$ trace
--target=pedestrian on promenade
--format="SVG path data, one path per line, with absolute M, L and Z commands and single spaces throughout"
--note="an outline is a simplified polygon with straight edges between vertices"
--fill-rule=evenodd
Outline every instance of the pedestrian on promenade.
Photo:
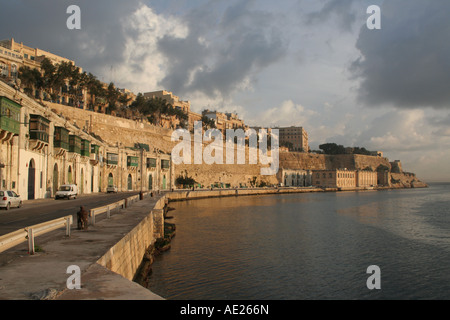
M 78 230 L 87 230 L 88 228 L 88 220 L 89 212 L 83 207 L 85 206 L 81 206 L 80 209 L 81 210 L 77 212 L 78 224 Z

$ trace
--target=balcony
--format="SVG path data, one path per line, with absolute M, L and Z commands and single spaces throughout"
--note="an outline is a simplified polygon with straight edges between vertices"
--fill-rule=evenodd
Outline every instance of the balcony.
M 68 151 L 69 151 L 69 132 L 66 128 L 62 127 L 55 127 L 54 134 L 54 148 L 57 149 L 62 149 Z
M 90 141 L 86 140 L 83 139 L 81 142 L 81 155 L 86 157 L 90 157 Z
M 147 167 L 148 169 L 152 168 L 156 168 L 157 164 L 157 163 L 156 159 L 152 158 L 147 158 Z
M 127 167 L 136 167 L 136 169 L 139 165 L 139 158 L 137 157 L 132 156 L 128 156 L 127 159 Z
M 0 130 L 8 132 L 14 135 L 18 135 L 20 132 L 20 114 L 21 106 L 15 102 L 1 95 L 0 100 Z
M 49 125 L 50 121 L 40 115 L 30 114 L 29 126 L 29 130 L 30 148 L 35 151 L 39 151 L 43 149 L 43 147 L 48 145 L 49 141 Z
M 107 152 L 107 157 L 106 161 L 107 165 L 112 166 L 117 166 L 118 164 L 118 154 L 108 153 Z
M 170 169 L 170 160 L 161 160 L 161 168 L 164 169 Z
M 69 152 L 76 154 L 80 154 L 81 156 L 81 146 L 82 140 L 80 137 L 73 135 L 69 135 Z

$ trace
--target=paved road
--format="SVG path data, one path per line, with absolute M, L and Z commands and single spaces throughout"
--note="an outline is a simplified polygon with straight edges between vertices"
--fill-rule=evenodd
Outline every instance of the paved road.
M 74 200 L 59 200 L 49 199 L 25 201 L 22 208 L 12 208 L 8 211 L 4 210 L 0 210 L 0 236 L 29 226 L 63 217 L 72 214 L 76 222 L 76 214 L 82 204 L 87 210 L 94 208 L 103 206 L 123 199 L 138 194 L 138 192 L 122 192 L 124 193 L 110 194 L 102 193 L 91 195 L 83 195 Z

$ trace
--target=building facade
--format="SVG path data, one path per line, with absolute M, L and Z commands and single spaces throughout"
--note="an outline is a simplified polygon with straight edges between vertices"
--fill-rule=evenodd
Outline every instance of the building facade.
M 277 174 L 278 183 L 285 187 L 308 187 L 312 185 L 312 172 L 309 170 L 302 170 L 288 169 L 280 168 Z
M 302 127 L 297 127 L 293 126 L 291 127 L 274 128 L 279 130 L 280 145 L 289 146 L 291 151 L 300 152 L 309 152 L 308 132 Z
M 109 145 L 70 123 L 64 118 L 0 80 L 0 185 L 2 189 L 13 190 L 25 200 L 51 198 L 62 184 L 77 184 L 80 194 L 104 192 L 109 185 L 116 185 L 120 191 L 170 190 L 174 184 L 174 174 L 170 155 L 165 154 L 146 145 L 142 145 L 126 147 Z
M 373 171 L 367 170 L 356 170 L 338 169 L 336 170 L 323 170 L 313 171 L 312 176 L 312 184 L 315 186 L 327 188 L 350 189 L 358 188 L 361 189 L 365 189 L 374 187 L 378 185 L 378 173 Z

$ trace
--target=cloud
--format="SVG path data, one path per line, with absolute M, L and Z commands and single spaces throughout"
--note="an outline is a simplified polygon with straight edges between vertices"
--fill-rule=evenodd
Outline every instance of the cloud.
M 200 92 L 211 98 L 227 99 L 236 91 L 250 88 L 255 76 L 259 72 L 282 58 L 286 52 L 287 44 L 276 24 L 277 19 L 273 14 L 253 8 L 254 1 L 236 1 L 222 11 L 215 11 L 207 5 L 196 8 L 182 17 L 189 29 L 189 34 L 184 38 L 177 38 L 167 35 L 158 41 L 158 50 L 168 58 L 168 70 L 166 75 L 161 81 L 162 85 L 181 94 Z
M 310 24 L 324 23 L 324 21 L 328 21 L 331 17 L 335 17 L 339 26 L 341 30 L 349 32 L 352 30 L 353 25 L 356 21 L 357 16 L 353 9 L 353 4 L 356 0 L 330 0 L 325 2 L 325 3 L 321 9 L 307 14 L 307 23 Z
M 403 108 L 432 107 L 438 109 L 446 109 L 450 107 L 450 91 L 448 87 L 450 80 L 450 43 L 447 38 L 450 33 L 450 20 L 447 15 L 450 10 L 450 2 L 446 0 L 423 1 L 419 0 L 397 0 L 393 1 L 385 1 L 382 7 L 381 30 L 368 30 L 367 26 L 362 27 L 356 45 L 361 53 L 361 57 L 353 62 L 351 69 L 355 77 L 362 81 L 358 92 L 360 101 L 370 106 L 388 105 Z
M 279 127 L 288 126 L 303 126 L 306 124 L 311 123 L 312 118 L 319 115 L 315 110 L 308 109 L 303 106 L 299 104 L 295 104 L 293 100 L 286 100 L 281 103 L 281 105 L 267 110 L 262 113 L 257 119 L 254 119 L 255 123 L 253 125 L 259 124 L 263 126 L 270 127 L 281 126 Z

